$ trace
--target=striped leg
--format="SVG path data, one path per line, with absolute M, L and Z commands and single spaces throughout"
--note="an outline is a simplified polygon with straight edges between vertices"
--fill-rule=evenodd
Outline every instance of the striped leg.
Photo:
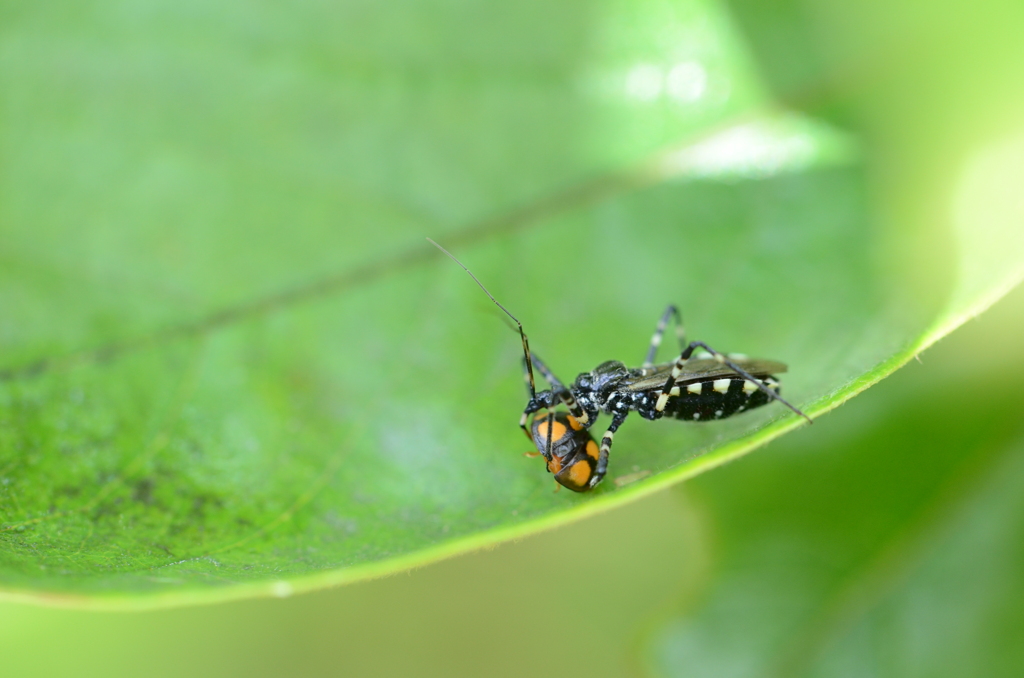
M 676 324 L 676 333 L 681 351 L 685 350 L 686 346 L 685 337 L 685 332 L 681 317 L 675 305 L 669 305 L 666 309 L 661 318 L 651 339 L 650 345 L 642 367 L 647 368 L 653 365 L 659 347 L 662 341 L 663 334 L 667 326 L 670 317 L 674 316 Z
M 712 348 L 703 342 L 695 341 L 689 344 L 675 361 L 671 374 L 663 388 L 655 407 L 656 411 L 660 412 L 664 411 L 672 387 L 681 374 L 686 364 L 696 349 L 701 348 L 708 352 L 720 363 L 725 365 L 772 398 L 779 401 L 800 416 L 804 417 L 808 422 L 813 423 L 807 415 L 784 399 L 776 392 L 768 387 L 760 380 L 754 377 L 731 360 L 724 354 Z
M 567 390 L 563 383 L 558 379 L 541 359 L 535 354 L 531 353 L 533 364 L 537 370 L 548 383 L 554 392 Z
M 608 465 L 610 451 L 615 433 L 627 417 L 629 411 L 617 411 L 614 415 L 611 423 L 602 438 L 599 455 L 595 472 L 590 482 L 591 487 L 597 484 L 603 478 L 606 473 Z

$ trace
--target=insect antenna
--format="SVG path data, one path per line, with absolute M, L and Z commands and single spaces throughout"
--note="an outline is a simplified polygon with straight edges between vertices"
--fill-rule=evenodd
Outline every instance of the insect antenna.
M 435 241 L 428 237 L 427 240 L 463 268 L 492 301 L 497 306 L 516 323 L 521 337 L 527 369 L 531 401 L 536 395 L 535 383 L 532 360 L 527 337 L 520 321 L 512 314 L 493 296 L 473 273 L 458 259 Z

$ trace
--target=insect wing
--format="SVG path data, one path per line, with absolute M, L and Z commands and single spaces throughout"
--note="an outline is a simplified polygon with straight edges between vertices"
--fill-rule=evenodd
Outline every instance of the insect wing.
M 681 384 L 704 381 L 720 377 L 738 375 L 735 371 L 714 359 L 689 360 L 674 383 Z M 627 391 L 644 391 L 663 387 L 673 367 L 673 363 L 666 363 L 655 367 L 653 372 L 625 385 Z M 775 361 L 751 359 L 729 359 L 754 377 L 762 377 L 787 372 L 787 366 L 783 363 Z

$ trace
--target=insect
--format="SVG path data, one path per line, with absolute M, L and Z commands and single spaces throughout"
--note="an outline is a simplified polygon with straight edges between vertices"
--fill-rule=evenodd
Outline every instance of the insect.
M 580 373 L 570 386 L 565 386 L 536 354 L 531 352 L 523 325 L 504 306 L 497 301 L 469 269 L 444 248 L 428 238 L 430 242 L 461 266 L 496 305 L 517 324 L 524 352 L 524 370 L 529 398 L 520 420 L 520 426 L 546 461 L 548 469 L 559 484 L 577 492 L 587 491 L 599 484 L 606 474 L 614 435 L 631 412 L 651 421 L 667 417 L 699 422 L 714 421 L 762 406 L 775 399 L 811 423 L 808 416 L 781 397 L 777 374 L 787 371 L 787 365 L 776 361 L 752 359 L 740 354 L 723 354 L 701 341 L 687 342 L 681 317 L 676 307 L 670 304 L 659 320 L 641 368 L 629 368 L 619 361 L 606 361 L 589 372 Z M 670 319 L 674 321 L 680 353 L 674 361 L 654 364 L 655 357 Z M 600 413 L 609 414 L 612 420 L 598 445 L 589 431 Z M 549 384 L 550 389 L 536 391 L 534 367 Z M 545 410 L 536 415 L 528 428 L 529 416 Z M 568 411 L 554 410 L 561 404 Z
M 578 492 L 588 491 L 592 486 L 591 482 L 597 475 L 597 465 L 600 460 L 600 449 L 587 428 L 568 412 L 558 410 L 541 413 L 534 417 L 528 434 L 538 451 L 526 456 L 544 456 L 549 470 L 560 485 Z

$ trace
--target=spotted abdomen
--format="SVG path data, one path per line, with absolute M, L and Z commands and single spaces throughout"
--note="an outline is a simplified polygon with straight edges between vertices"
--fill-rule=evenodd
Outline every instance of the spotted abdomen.
M 551 413 L 541 413 L 534 418 L 531 427 L 531 436 L 539 452 L 547 462 L 547 467 L 559 484 L 576 492 L 585 492 L 597 484 L 604 475 L 604 471 L 598 468 L 599 448 L 588 430 L 567 412 L 557 411 Z
M 664 411 L 665 416 L 691 421 L 709 421 L 723 418 L 767 404 L 769 396 L 752 383 L 740 378 L 719 378 L 719 379 L 701 381 L 680 384 L 672 389 Z M 779 393 L 779 381 L 772 376 L 760 377 L 766 385 L 775 392 Z

